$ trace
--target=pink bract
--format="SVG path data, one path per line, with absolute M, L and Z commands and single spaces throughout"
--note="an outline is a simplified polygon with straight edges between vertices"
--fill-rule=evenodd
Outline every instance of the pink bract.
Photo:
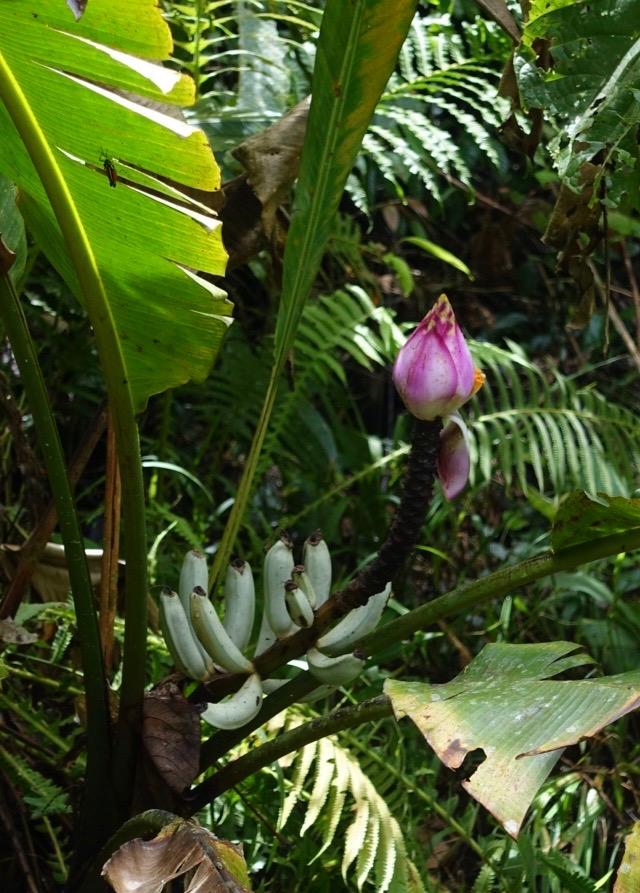
M 446 295 L 441 295 L 437 301 L 402 347 L 396 359 L 393 372 L 394 382 L 407 409 L 416 417 L 423 420 L 431 420 L 448 415 L 457 409 L 473 395 L 475 370 L 470 352 Z
M 441 432 L 437 464 L 438 475 L 446 498 L 452 500 L 462 492 L 468 481 L 470 470 L 470 455 L 468 441 L 468 430 L 462 419 L 457 414 L 452 416 Z

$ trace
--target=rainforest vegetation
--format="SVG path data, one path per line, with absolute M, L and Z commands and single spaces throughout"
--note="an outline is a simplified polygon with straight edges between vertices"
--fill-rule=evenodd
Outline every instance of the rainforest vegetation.
M 308 893 L 631 893 L 640 891 L 640 425 L 640 0 L 37 0 L 0 0 L 0 883 L 6 891 Z

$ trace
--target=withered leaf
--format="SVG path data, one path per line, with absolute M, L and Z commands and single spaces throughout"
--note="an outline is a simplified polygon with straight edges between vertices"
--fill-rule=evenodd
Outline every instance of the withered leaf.
M 172 791 L 179 793 L 192 783 L 198 773 L 199 761 L 200 735 L 199 709 L 184 698 L 178 686 L 172 682 L 166 682 L 145 695 L 143 706 L 143 742 L 147 752 L 157 770 Z
M 241 848 L 218 838 L 210 832 L 193 822 L 177 819 L 165 827 L 153 840 L 147 841 L 140 838 L 128 842 L 118 849 L 103 867 L 102 874 L 117 893 L 160 893 L 169 881 L 184 876 L 184 893 L 250 893 L 250 883 Z

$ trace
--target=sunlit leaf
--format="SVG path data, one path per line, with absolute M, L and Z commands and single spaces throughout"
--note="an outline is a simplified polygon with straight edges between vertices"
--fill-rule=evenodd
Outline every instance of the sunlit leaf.
M 586 654 L 572 654 L 577 647 L 567 641 L 526 645 L 493 644 L 486 646 L 464 671 L 447 684 L 437 685 L 387 680 L 385 690 L 392 702 L 396 718 L 410 716 L 443 762 L 451 769 L 459 768 L 468 754 L 481 748 L 486 758 L 463 786 L 499 820 L 509 834 L 516 837 L 530 803 L 564 748 L 594 734 L 606 725 L 640 705 L 640 671 L 586 680 L 556 681 L 547 678 L 592 661 Z
M 155 62 L 169 57 L 172 47 L 170 33 L 155 0 L 137 0 L 134 14 L 130 0 L 92 0 L 78 22 L 64 2 L 39 0 L 36 13 L 28 0 L 0 3 L 0 172 L 20 187 L 21 211 L 35 240 L 90 314 L 108 384 L 124 377 L 136 409 L 142 407 L 149 395 L 192 379 L 200 382 L 208 373 L 227 326 L 230 305 L 223 293 L 196 273 L 223 274 L 226 261 L 219 222 L 213 212 L 186 192 L 184 187 L 209 193 L 219 187 L 219 172 L 204 134 L 184 120 L 178 108 L 193 103 L 194 89 L 190 78 Z
M 553 525 L 551 537 L 551 544 L 554 551 L 601 537 L 640 527 L 640 499 L 627 499 L 623 497 L 612 497 L 601 494 L 591 496 L 584 492 L 577 492 L 570 495 L 563 501 L 556 514 Z
M 624 856 L 617 873 L 616 881 L 613 889 L 613 893 L 636 893 L 640 888 L 640 822 L 635 822 L 630 833 L 625 840 Z

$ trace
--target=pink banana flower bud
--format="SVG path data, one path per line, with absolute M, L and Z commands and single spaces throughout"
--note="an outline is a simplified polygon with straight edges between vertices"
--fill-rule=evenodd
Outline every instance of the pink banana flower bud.
M 447 297 L 443 293 L 413 332 L 399 352 L 394 365 L 393 380 L 406 407 L 417 419 L 432 420 L 450 415 L 469 399 L 482 384 L 483 377 L 478 378 L 468 346 L 458 325 Z
M 470 471 L 470 459 L 468 429 L 461 417 L 457 414 L 453 414 L 441 432 L 437 462 L 437 472 L 446 498 L 452 500 L 460 494 L 467 484 Z

